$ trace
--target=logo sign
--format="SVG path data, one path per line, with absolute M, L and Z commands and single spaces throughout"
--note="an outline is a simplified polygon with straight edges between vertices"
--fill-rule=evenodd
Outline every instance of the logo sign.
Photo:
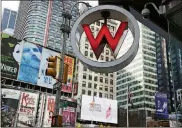
M 156 111 L 156 115 L 158 118 L 167 119 L 168 119 L 168 108 L 167 104 L 168 102 L 167 98 L 167 94 L 159 92 L 156 92 L 155 97 L 155 101 Z
M 91 9 L 85 12 L 78 18 L 73 27 L 71 33 L 71 40 L 73 51 L 75 54 L 85 66 L 91 70 L 97 72 L 101 72 L 106 73 L 118 71 L 126 66 L 133 60 L 137 53 L 139 45 L 139 41 L 140 33 L 138 24 L 136 20 L 131 13 L 124 9 L 120 7 L 111 5 L 101 5 L 103 6 L 98 6 Z M 91 60 L 85 57 L 80 51 L 78 46 L 83 32 L 85 32 L 86 35 L 94 53 L 97 59 L 98 59 L 106 44 L 110 47 L 111 50 L 114 54 L 115 59 L 116 58 L 118 53 L 127 34 L 129 28 L 134 38 L 133 43 L 129 50 L 121 57 L 113 61 L 107 62 L 100 62 Z M 115 36 L 112 36 L 106 24 L 104 24 L 95 39 L 90 29 L 89 25 L 95 22 L 96 21 L 103 19 L 103 18 L 101 14 L 103 12 L 106 11 L 110 13 L 110 15 L 107 19 L 113 19 L 121 22 Z

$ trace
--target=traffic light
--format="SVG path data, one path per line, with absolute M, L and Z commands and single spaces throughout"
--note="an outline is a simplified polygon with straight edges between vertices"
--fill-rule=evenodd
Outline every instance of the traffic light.
M 54 115 L 56 116 L 52 116 L 51 128 L 52 127 L 61 127 L 62 125 L 62 116 L 58 115 Z
M 56 56 L 52 56 L 48 58 L 47 57 L 48 64 L 48 68 L 46 69 L 46 73 L 44 73 L 48 76 L 51 76 L 56 79 L 60 79 L 61 78 L 58 78 L 62 76 L 59 76 L 61 63 L 60 59 Z M 65 63 L 64 64 L 64 70 L 62 78 L 62 83 L 66 83 L 68 78 L 68 69 L 69 65 Z
M 46 73 L 44 73 L 48 76 L 53 76 L 51 77 L 56 78 L 57 72 L 56 73 L 57 62 L 57 58 L 58 60 L 57 56 L 52 56 L 48 58 L 47 57 L 48 64 L 48 68 L 46 69 Z

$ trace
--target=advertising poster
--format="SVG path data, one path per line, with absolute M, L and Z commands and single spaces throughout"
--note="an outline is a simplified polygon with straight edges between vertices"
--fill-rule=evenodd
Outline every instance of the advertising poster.
M 56 98 L 55 96 L 47 96 L 46 100 L 46 104 L 44 114 L 43 127 L 51 127 L 52 117 L 54 113 L 55 106 L 55 102 Z
M 168 106 L 167 102 L 168 104 L 167 98 L 167 94 L 159 92 L 156 92 L 155 97 L 155 103 L 156 109 L 156 113 L 155 113 L 158 118 L 167 119 L 168 119 Z
M 73 81 L 72 83 L 73 78 L 74 68 L 74 61 L 75 61 L 73 57 L 65 55 L 64 59 L 64 63 L 68 64 L 68 76 L 67 83 L 62 85 L 62 92 L 71 93 L 72 93 L 72 87 L 73 89 L 72 85 Z
M 62 116 L 63 121 L 62 119 L 62 125 L 64 126 L 75 127 L 76 116 L 75 109 L 76 108 L 70 107 L 64 107 L 62 110 L 62 114 L 63 118 Z
M 67 84 L 73 83 L 72 82 L 74 70 L 74 61 L 75 61 L 73 57 L 65 55 L 64 59 L 64 63 L 68 64 L 68 77 Z
M 95 121 L 110 123 L 115 123 L 116 125 L 118 121 L 117 116 L 118 118 L 117 111 L 117 102 L 116 100 L 112 100 L 104 98 L 94 97 L 92 96 L 82 95 L 82 99 L 81 114 L 81 118 L 82 120 Z
M 4 33 L 2 33 L 1 36 L 2 36 L 1 43 L 1 73 L 2 77 L 5 77 L 13 79 L 17 79 L 18 72 L 19 68 L 19 64 L 22 51 L 22 42 L 21 44 L 19 39 L 18 41 L 17 39 L 10 36 Z
M 20 95 L 20 91 L 11 89 L 6 89 L 2 88 L 1 91 L 1 99 L 2 97 L 1 102 L 1 127 L 13 127 L 15 122 L 16 113 L 18 108 L 19 99 Z
M 60 53 L 55 52 L 48 49 L 43 48 L 42 52 L 42 56 L 39 72 L 39 78 L 37 83 L 38 85 L 43 87 L 50 88 L 52 89 L 54 84 L 56 83 L 56 78 L 55 80 L 52 76 L 48 76 L 44 73 L 46 73 L 46 69 L 48 68 L 48 62 L 47 60 L 49 57 L 58 56 L 59 58 L 60 54 Z
M 71 93 L 72 93 L 73 90 L 74 95 L 76 95 L 78 90 L 78 83 L 70 84 L 72 83 L 68 83 L 66 84 L 62 84 L 62 92 Z M 75 87 L 73 87 L 73 86 L 74 86 Z M 74 91 L 73 89 L 74 88 Z
M 38 104 L 39 108 L 38 106 L 37 119 L 37 125 L 35 126 L 40 127 L 41 127 L 43 122 L 42 122 L 44 114 L 44 108 L 45 104 L 46 96 L 44 93 L 40 93 L 39 100 L 39 106 Z
M 34 127 L 35 125 L 36 115 L 38 103 L 39 94 L 35 93 L 26 92 L 22 92 L 21 95 L 19 105 L 18 113 L 19 113 L 18 117 L 17 126 L 20 127 Z
M 25 42 L 23 46 L 23 50 L 21 60 L 19 71 L 18 78 L 18 80 L 23 81 L 34 84 L 37 84 L 39 70 L 41 59 L 42 49 L 43 48 L 39 46 L 34 44 Z

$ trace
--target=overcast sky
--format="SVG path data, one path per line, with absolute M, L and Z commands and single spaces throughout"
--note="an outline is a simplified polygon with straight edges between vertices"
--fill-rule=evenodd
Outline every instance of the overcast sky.
M 16 11 L 18 11 L 19 3 L 19 1 L 2 1 L 2 13 L 5 7 L 6 8 Z M 98 1 L 96 0 L 92 0 L 94 1 L 86 1 L 84 2 L 89 2 L 89 4 L 93 6 L 97 6 L 98 5 Z

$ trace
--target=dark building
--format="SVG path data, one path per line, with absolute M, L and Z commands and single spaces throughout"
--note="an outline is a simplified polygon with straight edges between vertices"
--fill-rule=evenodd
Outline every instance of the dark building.
M 180 47 L 179 43 L 175 38 L 171 38 L 171 43 L 168 42 L 163 38 L 158 35 L 156 35 L 156 48 L 157 66 L 157 77 L 158 87 L 158 91 L 166 93 L 168 96 L 168 100 L 169 112 L 174 112 L 175 110 L 174 106 L 173 108 L 174 101 L 173 99 L 174 95 L 173 90 L 175 91 L 175 93 L 178 91 L 176 90 L 182 89 L 182 47 Z M 173 85 L 174 85 L 174 89 L 173 89 Z M 176 99 L 177 99 L 177 95 L 176 95 Z
M 4 8 L 3 16 L 2 16 L 1 31 L 2 31 L 9 28 L 14 29 L 15 27 L 17 15 L 17 12 L 15 11 L 9 10 L 11 9 Z

